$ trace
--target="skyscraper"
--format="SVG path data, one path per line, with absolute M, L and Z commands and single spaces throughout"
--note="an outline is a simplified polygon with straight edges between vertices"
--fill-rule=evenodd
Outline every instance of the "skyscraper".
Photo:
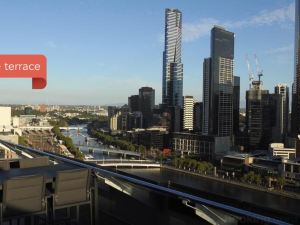
M 198 132 L 202 132 L 203 116 L 203 103 L 201 102 L 195 102 L 194 105 L 194 131 Z
M 256 150 L 261 147 L 266 147 L 264 146 L 270 143 L 266 143 L 270 140 L 271 134 L 271 126 L 269 122 L 271 115 L 268 109 L 269 101 L 269 90 L 263 90 L 262 83 L 261 81 L 253 81 L 250 90 L 246 91 L 246 125 L 248 133 L 249 139 L 249 146 L 251 150 Z
M 203 116 L 202 133 L 207 135 L 209 131 L 209 124 L 210 114 L 209 116 L 210 110 L 210 84 L 211 58 L 205 58 L 203 64 Z
M 155 90 L 150 87 L 143 87 L 139 89 L 139 101 L 140 111 L 142 112 L 143 118 L 143 124 L 144 128 L 147 128 L 151 126 L 152 124 L 153 111 L 155 104 Z
M 165 14 L 165 45 L 163 55 L 163 68 L 162 91 L 162 103 L 171 106 L 177 106 L 182 107 L 183 79 L 183 66 L 181 62 L 181 56 L 182 22 L 182 13 L 177 9 L 166 9 Z
M 128 98 L 128 102 L 129 112 L 135 112 L 139 111 L 140 107 L 139 106 L 139 95 L 133 95 L 129 97 Z
M 230 32 L 219 26 L 214 26 L 211 32 L 211 57 L 204 60 L 204 72 L 203 76 L 204 82 L 204 93 L 203 97 L 204 107 L 204 121 L 203 128 L 204 134 L 208 134 L 222 137 L 223 136 L 232 136 L 233 132 L 233 86 L 234 80 L 233 76 L 234 58 L 234 33 Z
M 285 84 L 279 84 L 275 86 L 275 94 L 283 96 L 282 97 L 280 103 L 279 101 L 278 110 L 279 108 L 278 122 L 277 122 L 279 129 L 279 134 L 282 138 L 287 135 L 288 131 L 288 127 L 289 109 L 289 87 Z
M 240 77 L 236 76 L 234 76 L 234 80 L 233 95 L 233 133 L 236 137 L 239 133 L 239 121 L 240 99 Z
M 292 89 L 292 107 L 291 128 L 291 132 L 294 137 L 298 137 L 297 136 L 300 132 L 300 66 L 300 60 L 299 56 L 300 52 L 300 0 L 296 0 L 295 9 L 295 35 L 294 64 L 294 81 Z
M 184 101 L 183 99 L 184 104 L 183 111 L 183 130 L 189 130 L 189 131 L 193 130 L 194 108 L 194 101 L 193 96 L 184 96 Z

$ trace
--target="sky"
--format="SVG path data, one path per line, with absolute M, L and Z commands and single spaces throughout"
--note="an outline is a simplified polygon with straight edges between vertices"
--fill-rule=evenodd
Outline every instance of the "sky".
M 18 1 L 0 0 L 0 54 L 44 54 L 48 61 L 48 83 L 46 88 L 42 90 L 31 90 L 31 79 L 12 79 L 2 78 L 0 82 L 0 104 L 58 104 L 111 105 L 127 103 L 128 96 L 137 94 L 140 87 L 147 86 L 154 87 L 156 94 L 156 104 L 161 103 L 162 63 L 162 55 L 164 47 L 164 18 L 165 8 L 177 8 L 182 11 L 183 17 L 182 61 L 184 66 L 184 95 L 193 95 L 196 101 L 202 101 L 202 82 L 203 76 L 202 69 L 203 59 L 210 56 L 210 31 L 213 25 L 221 25 L 235 33 L 235 67 L 234 74 L 241 77 L 241 106 L 245 106 L 245 92 L 249 85 L 246 58 L 248 56 L 253 71 L 256 72 L 255 54 L 264 73 L 263 79 L 265 88 L 273 92 L 275 84 L 286 83 L 291 86 L 294 74 L 294 0 L 253 0 L 249 1 L 239 0 L 148 0 L 50 0 L 46 1 L 34 0 L 22 0 Z

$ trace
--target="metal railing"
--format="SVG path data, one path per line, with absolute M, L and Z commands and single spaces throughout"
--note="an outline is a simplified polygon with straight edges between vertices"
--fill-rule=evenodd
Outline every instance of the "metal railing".
M 210 200 L 197 196 L 180 191 L 142 180 L 121 174 L 101 168 L 96 165 L 79 160 L 73 159 L 53 153 L 47 152 L 42 151 L 31 148 L 13 144 L 5 141 L 0 140 L 0 143 L 6 144 L 12 148 L 17 148 L 34 154 L 47 156 L 53 159 L 60 161 L 78 166 L 83 167 L 90 169 L 94 172 L 121 179 L 125 181 L 142 187 L 148 189 L 159 192 L 163 194 L 167 194 L 183 200 L 189 202 L 201 204 L 225 211 L 233 214 L 271 224 L 291 224 L 281 220 L 262 215 L 249 211 L 241 209 L 218 202 Z

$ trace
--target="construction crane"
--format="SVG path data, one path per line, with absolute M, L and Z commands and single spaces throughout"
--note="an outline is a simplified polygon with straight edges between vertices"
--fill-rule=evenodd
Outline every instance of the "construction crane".
M 249 61 L 248 55 L 246 55 L 246 61 L 248 70 L 249 80 L 249 89 L 251 89 L 253 80 L 254 80 L 254 74 Z
M 255 53 L 254 58 L 255 56 L 256 65 L 257 75 L 259 79 L 259 81 L 262 85 L 261 77 L 263 76 L 263 71 L 260 67 L 260 64 L 257 56 Z

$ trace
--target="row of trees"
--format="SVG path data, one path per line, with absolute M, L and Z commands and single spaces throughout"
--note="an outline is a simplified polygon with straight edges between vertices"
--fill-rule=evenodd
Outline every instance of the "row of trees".
M 133 144 L 130 142 L 126 140 L 120 139 L 116 137 L 114 137 L 108 134 L 105 134 L 96 130 L 97 129 L 90 129 L 89 132 L 90 136 L 96 138 L 106 145 L 110 145 L 115 146 L 123 150 L 134 151 L 145 153 L 146 149 L 145 147 L 141 145 Z
M 242 182 L 245 182 L 250 184 L 263 185 L 269 187 L 273 187 L 274 184 L 276 188 L 282 189 L 286 183 L 286 181 L 284 177 L 278 176 L 263 176 L 259 174 L 257 174 L 253 171 L 246 173 L 241 179 Z
M 54 126 L 52 130 L 52 131 L 55 135 L 57 139 L 62 141 L 63 143 L 74 156 L 76 159 L 80 159 L 82 160 L 84 159 L 84 155 L 83 154 L 76 145 L 75 146 L 71 138 L 69 137 L 64 136 L 61 132 L 59 126 Z
M 249 172 L 245 174 L 244 175 L 241 179 L 242 182 L 246 182 L 250 184 L 252 184 L 261 185 L 262 183 L 262 179 L 261 175 L 257 174 L 252 171 Z
M 186 158 L 180 158 L 176 157 L 178 158 L 174 158 L 173 162 L 173 166 L 177 168 L 184 169 L 188 169 L 196 172 L 205 173 L 209 173 L 213 172 L 214 167 L 211 163 L 204 161 L 198 161 L 194 159 Z
M 81 114 L 75 117 L 70 118 L 61 116 L 56 116 L 56 119 L 54 120 L 50 120 L 49 123 L 53 126 L 66 127 L 70 125 L 74 125 L 85 124 L 91 122 L 95 125 L 96 124 L 102 127 L 107 127 L 108 125 L 108 117 L 106 116 L 99 116 L 85 112 L 81 112 Z

